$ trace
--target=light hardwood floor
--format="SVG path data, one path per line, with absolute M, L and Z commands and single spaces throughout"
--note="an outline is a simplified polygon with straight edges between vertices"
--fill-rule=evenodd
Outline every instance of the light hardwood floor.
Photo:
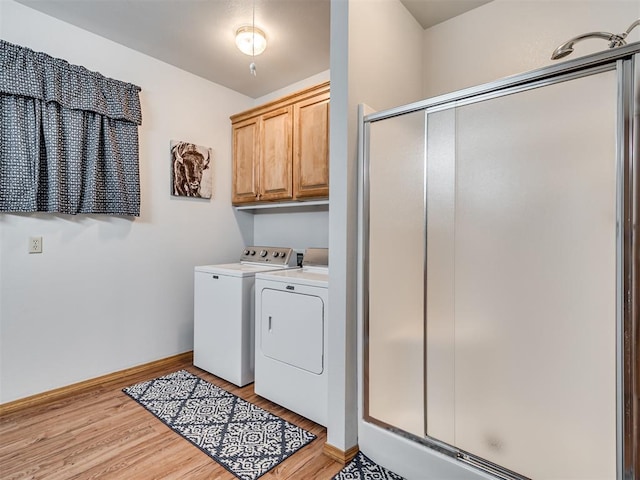
M 261 480 L 309 479 L 318 480 L 330 480 L 343 466 L 321 453 L 327 436 L 325 428 L 254 394 L 253 384 L 239 388 L 184 361 L 173 366 L 130 375 L 98 386 L 89 391 L 60 400 L 6 414 L 0 417 L 0 480 L 35 479 L 60 480 L 91 479 L 145 480 L 149 479 L 232 480 L 237 478 L 190 443 L 179 436 L 121 391 L 124 387 L 160 376 L 183 368 L 317 435 L 318 438 L 263 476 Z

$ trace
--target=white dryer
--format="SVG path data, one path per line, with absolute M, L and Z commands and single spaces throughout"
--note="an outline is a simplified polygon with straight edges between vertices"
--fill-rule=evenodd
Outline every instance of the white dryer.
M 196 266 L 194 275 L 194 365 L 239 386 L 243 386 L 254 381 L 254 282 L 256 273 L 297 267 L 294 258 L 295 254 L 291 248 L 271 247 L 254 247 L 244 248 L 239 262 L 227 264 Z
M 255 368 L 255 393 L 326 427 L 328 414 L 327 340 L 328 280 L 327 249 L 307 249 L 303 269 L 257 273 L 255 284 L 256 325 Z M 319 254 L 324 260 L 324 265 L 312 265 Z

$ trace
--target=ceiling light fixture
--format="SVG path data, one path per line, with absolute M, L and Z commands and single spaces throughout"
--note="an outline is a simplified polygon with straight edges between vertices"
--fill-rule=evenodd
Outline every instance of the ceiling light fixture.
M 236 33 L 235 41 L 238 48 L 244 54 L 251 56 L 257 56 L 265 51 L 267 43 L 265 33 L 258 28 L 251 25 L 246 25 L 239 28 Z
M 236 32 L 236 44 L 241 52 L 252 57 L 252 61 L 249 66 L 250 74 L 255 77 L 257 74 L 255 60 L 255 56 L 263 53 L 266 48 L 266 34 L 255 26 L 255 8 L 256 0 L 253 0 L 252 17 L 252 21 L 251 25 L 245 25 L 240 27 Z

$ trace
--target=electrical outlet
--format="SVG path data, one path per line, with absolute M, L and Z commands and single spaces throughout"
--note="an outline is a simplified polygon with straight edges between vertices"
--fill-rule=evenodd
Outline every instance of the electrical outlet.
M 34 237 L 29 237 L 28 252 L 29 253 L 42 253 L 42 237 L 40 236 L 32 236 Z

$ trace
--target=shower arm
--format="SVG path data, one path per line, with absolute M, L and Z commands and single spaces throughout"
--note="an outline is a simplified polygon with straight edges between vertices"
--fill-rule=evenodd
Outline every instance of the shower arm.
M 621 39 L 625 39 L 632 30 L 636 27 L 640 25 L 640 19 L 638 19 L 630 25 L 628 29 L 622 34 L 620 36 L 623 38 Z
M 552 60 L 556 60 L 564 57 L 573 52 L 573 47 L 575 43 L 585 39 L 594 38 L 600 38 L 609 41 L 609 48 L 614 48 L 626 45 L 626 38 L 632 30 L 640 24 L 640 18 L 631 24 L 624 33 L 619 34 L 615 34 L 607 32 L 591 32 L 576 36 L 557 47 L 554 51 L 551 57 Z
M 625 34 L 618 35 L 613 33 L 605 32 L 592 32 L 579 35 L 566 42 L 563 45 L 580 41 L 585 39 L 592 38 L 601 38 L 610 42 L 615 43 L 622 41 L 624 41 Z

